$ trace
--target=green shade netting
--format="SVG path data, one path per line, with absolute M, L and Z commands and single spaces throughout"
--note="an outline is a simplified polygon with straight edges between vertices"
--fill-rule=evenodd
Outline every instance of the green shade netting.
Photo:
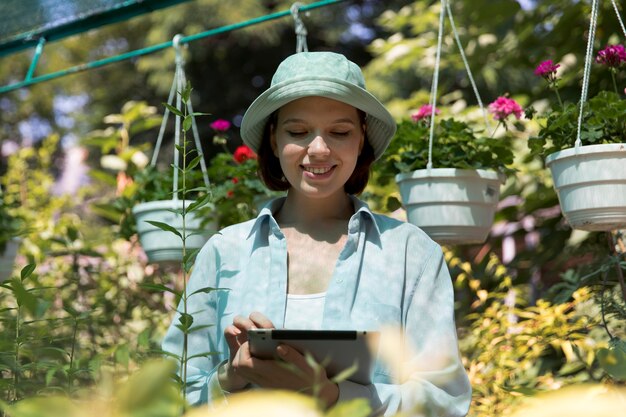
M 184 2 L 189 0 L 0 0 L 0 55 L 5 55 L 35 46 L 42 35 L 48 41 L 56 40 L 100 26 L 120 21 L 165 7 Z

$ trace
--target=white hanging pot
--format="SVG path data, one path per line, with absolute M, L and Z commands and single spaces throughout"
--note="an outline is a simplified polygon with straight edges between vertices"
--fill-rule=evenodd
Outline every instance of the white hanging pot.
M 20 239 L 14 238 L 7 241 L 5 245 L 4 251 L 0 255 L 0 282 L 4 282 L 6 280 L 11 277 L 14 267 L 15 260 L 19 247 L 20 243 Z
M 562 212 L 565 218 L 572 228 L 590 231 L 605 231 L 626 228 L 626 143 L 583 146 L 568 149 L 551 154 L 546 159 L 546 165 L 550 168 L 555 188 L 557 192 Z
M 402 200 L 407 213 L 407 218 L 409 222 L 422 228 L 432 239 L 441 244 L 460 244 L 481 243 L 485 241 L 491 228 L 499 199 L 501 185 L 504 181 L 503 176 L 494 171 L 482 170 L 465 170 L 450 168 L 419 169 L 409 173 L 399 174 L 395 177 L 399 187 Z
M 132 211 L 135 217 L 140 243 L 150 263 L 175 262 L 181 262 L 183 258 L 183 247 L 181 237 L 171 232 L 163 230 L 146 221 L 155 221 L 165 223 L 173 227 L 182 234 L 183 228 L 183 219 L 181 215 L 169 210 L 181 210 L 183 206 L 183 200 L 162 200 L 142 203 L 133 207 Z M 205 228 L 201 227 L 202 219 L 197 216 L 197 211 L 185 214 L 186 250 L 201 248 L 209 238 L 216 230 L 215 224 L 211 223 Z M 186 199 L 185 203 L 187 207 L 195 201 Z

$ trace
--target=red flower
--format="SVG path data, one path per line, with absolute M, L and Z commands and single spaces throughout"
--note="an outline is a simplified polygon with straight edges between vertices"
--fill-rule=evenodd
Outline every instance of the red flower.
M 239 181 L 237 177 L 233 177 L 231 180 L 233 184 L 237 184 Z
M 227 198 L 231 198 L 234 197 L 234 191 L 230 190 L 228 191 L 227 192 Z
M 222 119 L 218 119 L 216 120 L 210 124 L 210 127 L 214 130 L 218 132 L 223 132 L 227 131 L 230 127 L 231 125 L 229 121 Z
M 510 115 L 514 115 L 518 119 L 522 117 L 523 110 L 519 104 L 515 100 L 502 96 L 500 96 L 493 102 L 489 106 L 489 111 L 494 115 L 494 119 L 498 120 L 502 120 L 506 119 Z
M 420 107 L 417 112 L 411 115 L 411 119 L 415 122 L 428 118 L 430 118 L 432 114 L 432 106 L 428 104 L 425 104 Z M 435 110 L 435 114 L 439 114 L 441 112 L 440 111 L 437 107 Z
M 606 65 L 612 68 L 616 68 L 626 61 L 626 50 L 623 45 L 617 44 L 619 45 L 607 45 L 604 50 L 599 51 L 595 62 Z
M 257 155 L 248 146 L 244 145 L 238 147 L 235 151 L 233 155 L 233 159 L 234 159 L 236 163 L 240 164 L 244 162 L 249 159 L 257 159 Z

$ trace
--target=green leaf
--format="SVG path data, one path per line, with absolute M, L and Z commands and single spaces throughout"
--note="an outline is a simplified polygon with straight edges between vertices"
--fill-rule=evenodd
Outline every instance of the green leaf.
M 339 402 L 327 412 L 326 417 L 365 417 L 371 414 L 371 408 L 367 399 L 361 398 L 357 398 L 347 401 Z
M 601 367 L 611 376 L 616 379 L 626 381 L 626 351 L 619 349 L 614 349 L 600 348 L 597 352 L 598 361 Z
M 161 284 L 159 284 L 141 283 L 140 287 L 150 290 L 158 292 L 169 292 L 179 297 L 183 297 L 181 292 Z
M 156 221 L 149 221 L 147 220 L 146 222 L 162 230 L 167 231 L 168 231 L 175 234 L 181 238 L 182 240 L 182 235 L 178 230 L 171 226 L 165 223 Z
M 167 103 L 163 103 L 166 108 L 171 112 L 178 116 L 183 117 L 184 117 L 183 113 L 180 110 L 173 106 Z
M 206 357 L 214 355 L 219 355 L 220 353 L 221 352 L 208 351 L 210 352 L 205 352 L 193 355 L 188 357 L 187 359 L 189 360 L 195 358 L 202 357 Z
M 230 291 L 230 289 L 226 288 L 225 288 L 206 287 L 199 289 L 188 295 L 188 297 L 190 297 L 196 294 L 200 293 L 204 293 L 208 294 L 215 291 Z
M 193 122 L 193 117 L 191 116 L 186 116 L 183 121 L 182 126 L 183 131 L 187 132 L 191 127 Z
M 22 268 L 20 275 L 21 275 L 21 280 L 23 281 L 32 275 L 36 267 L 36 264 L 32 263 L 31 263 Z
M 179 318 L 180 325 L 179 329 L 181 329 L 184 333 L 188 333 L 194 321 L 193 316 L 187 313 L 182 313 Z
M 194 168 L 199 164 L 202 159 L 202 157 L 200 156 L 196 156 L 192 161 L 188 163 L 186 169 L 189 170 L 193 169 Z
M 21 281 L 16 279 L 12 279 L 12 289 L 18 305 L 21 307 L 25 307 L 31 314 L 35 315 L 37 308 L 37 299 L 30 292 L 26 290 Z

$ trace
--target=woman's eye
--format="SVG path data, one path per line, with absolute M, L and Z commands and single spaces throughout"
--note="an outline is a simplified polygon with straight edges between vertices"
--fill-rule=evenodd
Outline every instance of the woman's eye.
M 301 137 L 306 135 L 308 133 L 305 131 L 287 131 L 288 134 L 293 137 Z
M 349 135 L 350 133 L 350 131 L 334 131 L 336 132 L 331 132 L 332 135 L 337 136 L 344 137 Z

